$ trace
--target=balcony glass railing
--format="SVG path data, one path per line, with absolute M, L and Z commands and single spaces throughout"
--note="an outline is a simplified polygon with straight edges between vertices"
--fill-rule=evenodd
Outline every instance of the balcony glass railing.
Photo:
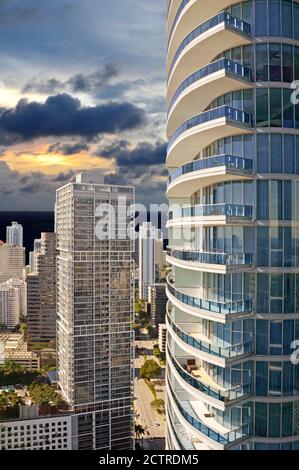
M 193 251 L 173 249 L 169 247 L 167 249 L 167 255 L 176 259 L 184 261 L 195 262 L 206 264 L 212 264 L 226 266 L 240 266 L 244 265 L 249 266 L 253 264 L 253 253 L 229 253 L 207 252 Z
M 179 411 L 189 424 L 190 424 L 197 430 L 204 435 L 220 444 L 225 445 L 229 444 L 239 439 L 246 438 L 250 436 L 250 425 L 248 424 L 243 425 L 232 431 L 225 434 L 221 434 L 213 430 L 205 424 L 198 418 L 196 418 L 191 414 L 192 408 L 189 402 L 184 402 L 180 403 L 174 392 L 171 388 L 170 384 L 168 382 L 168 388 L 175 403 Z M 184 407 L 182 403 L 184 403 Z
M 246 127 L 252 127 L 253 123 L 253 119 L 252 115 L 248 113 L 226 105 L 220 107 L 209 110 L 191 118 L 183 123 L 174 133 L 169 141 L 168 150 L 179 136 L 188 130 L 192 128 L 205 123 L 211 121 L 222 118 L 225 118 L 230 121 Z
M 171 173 L 168 179 L 168 186 L 172 183 L 178 178 L 186 174 L 202 170 L 209 169 L 217 167 L 225 166 L 226 168 L 234 171 L 238 171 L 251 174 L 253 170 L 253 164 L 252 160 L 234 156 L 225 154 L 222 155 L 219 155 L 201 159 L 190 162 L 178 168 Z
M 252 72 L 250 68 L 244 66 L 239 63 L 230 60 L 225 58 L 222 58 L 202 68 L 198 71 L 189 76 L 186 80 L 184 80 L 177 90 L 173 97 L 169 106 L 168 112 L 168 116 L 178 98 L 188 87 L 205 77 L 222 70 L 224 70 L 237 77 L 247 81 L 252 81 Z
M 211 18 L 199 26 L 190 33 L 181 43 L 176 52 L 170 67 L 168 78 L 170 76 L 173 69 L 179 57 L 185 48 L 195 39 L 210 29 L 224 22 L 226 26 L 238 32 L 247 36 L 247 37 L 251 37 L 251 25 L 238 18 L 233 16 L 226 12 L 222 12 Z
M 204 341 L 198 340 L 193 337 L 185 332 L 174 323 L 170 316 L 169 312 L 167 312 L 167 318 L 171 328 L 180 339 L 186 344 L 198 350 L 211 355 L 225 359 L 229 359 L 253 353 L 253 340 L 240 343 L 226 347 L 219 347 Z
M 193 387 L 197 390 L 204 393 L 212 398 L 220 401 L 225 402 L 231 401 L 240 398 L 251 395 L 252 388 L 250 383 L 243 385 L 239 385 L 225 391 L 218 390 L 210 386 L 203 384 L 199 379 L 194 377 L 184 370 L 182 366 L 173 356 L 168 347 L 168 354 L 173 365 L 177 372 L 184 381 Z
M 173 436 L 174 436 L 178 446 L 179 446 L 180 450 L 196 450 L 186 430 L 182 424 L 178 424 L 174 425 L 173 420 L 170 415 L 169 412 L 165 412 L 167 413 L 168 431 L 170 431 L 172 435 Z
M 193 206 L 183 207 L 179 210 L 169 212 L 169 220 L 176 218 L 203 217 L 218 216 L 222 216 L 240 218 L 245 218 L 252 219 L 253 210 L 252 206 L 229 204 L 213 204 L 211 205 L 197 205 Z
M 197 298 L 181 292 L 174 287 L 173 281 L 169 275 L 167 281 L 168 290 L 172 296 L 180 302 L 186 305 L 196 309 L 203 310 L 208 312 L 217 313 L 224 315 L 236 314 L 241 313 L 250 313 L 252 310 L 252 300 L 249 296 L 245 295 L 243 299 L 230 302 L 224 302 L 214 301 Z

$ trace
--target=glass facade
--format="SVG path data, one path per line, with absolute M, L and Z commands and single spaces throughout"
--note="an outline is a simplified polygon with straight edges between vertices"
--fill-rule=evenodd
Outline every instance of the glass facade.
M 182 434 L 184 420 L 194 428 L 194 438 L 214 449 L 213 439 L 225 449 L 299 450 L 299 366 L 292 359 L 294 341 L 299 341 L 299 109 L 292 98 L 292 82 L 299 79 L 299 2 L 294 0 L 249 0 L 227 7 L 224 12 L 247 27 L 251 40 L 242 39 L 237 47 L 228 48 L 223 34 L 223 52 L 218 52 L 193 75 L 196 64 L 177 60 L 175 73 L 183 77 L 180 89 L 172 86 L 173 76 L 169 76 L 169 90 L 174 90 L 168 101 L 173 108 L 168 118 L 177 120 L 178 126 L 169 136 L 169 153 L 172 159 L 168 184 L 170 203 L 176 206 L 170 212 L 168 260 L 172 265 L 172 273 L 168 281 L 168 358 L 167 379 L 169 391 L 169 415 L 168 444 L 170 448 L 187 448 L 195 442 Z M 180 106 L 188 102 L 188 89 L 194 87 L 195 82 L 225 68 L 226 64 L 232 64 L 236 72 L 230 75 L 237 85 L 233 91 L 215 86 L 215 92 L 205 110 L 197 115 L 193 112 L 184 123 L 174 103 L 184 91 Z M 187 30 L 188 18 L 191 24 L 192 5 L 185 1 L 177 17 L 172 39 L 179 32 L 181 17 L 185 15 L 182 27 Z M 224 117 L 239 130 L 234 133 L 225 121 L 212 131 L 214 121 Z M 207 138 L 201 125 L 206 123 L 213 138 Z M 181 151 L 183 144 L 176 141 L 184 134 L 185 152 Z M 240 75 L 246 71 L 247 77 L 240 87 Z M 199 85 L 197 93 L 198 101 L 202 92 Z M 213 435 L 220 426 L 223 432 Z M 193 39 L 187 43 L 191 49 Z M 209 144 L 202 145 L 206 138 Z M 234 390 L 235 401 L 231 399 Z
M 58 257 L 58 363 L 59 383 L 65 398 L 76 415 L 77 422 L 75 439 L 79 450 L 97 449 L 114 450 L 127 450 L 133 447 L 133 418 L 132 414 L 133 384 L 132 362 L 133 352 L 133 334 L 131 328 L 133 317 L 133 264 L 132 259 L 133 243 L 126 230 L 130 224 L 129 207 L 134 201 L 134 189 L 86 183 L 70 183 L 57 191 L 56 222 Z M 117 219 L 112 218 L 113 210 L 110 211 L 109 220 L 97 214 L 98 208 L 105 208 L 108 203 L 114 210 Z M 107 236 L 114 226 L 116 237 Z

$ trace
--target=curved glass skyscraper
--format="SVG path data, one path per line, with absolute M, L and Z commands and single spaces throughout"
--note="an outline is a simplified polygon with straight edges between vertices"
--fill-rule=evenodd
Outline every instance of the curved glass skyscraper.
M 169 0 L 168 5 L 167 104 L 168 108 L 167 133 L 169 140 L 167 163 L 170 174 L 167 191 L 170 204 L 168 261 L 172 264 L 172 273 L 168 276 L 167 425 L 167 448 L 172 449 L 299 449 L 299 366 L 291 360 L 294 340 L 299 339 L 299 107 L 296 103 L 292 82 L 299 80 L 299 2 L 290 0 L 251 0 L 240 2 L 232 0 Z

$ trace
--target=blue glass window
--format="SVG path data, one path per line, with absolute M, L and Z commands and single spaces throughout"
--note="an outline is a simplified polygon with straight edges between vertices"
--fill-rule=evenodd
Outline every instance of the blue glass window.
M 292 4 L 291 0 L 282 0 L 282 36 L 291 38 L 292 36 Z
M 293 395 L 294 381 L 293 377 L 294 373 L 294 365 L 289 362 L 284 362 L 283 365 L 283 379 L 282 383 L 283 389 L 283 395 L 288 396 Z
M 265 320 L 257 320 L 256 323 L 256 349 L 257 355 L 268 355 L 268 350 L 269 334 L 268 330 L 269 322 Z
M 293 82 L 293 47 L 290 45 L 285 45 L 285 43 L 282 47 L 283 55 L 283 81 L 289 83 Z
M 271 88 L 270 91 L 270 126 L 273 127 L 282 127 L 282 90 L 278 88 Z
M 257 265 L 262 267 L 266 267 L 269 266 L 269 228 L 267 227 L 258 227 L 257 232 Z
M 290 174 L 294 174 L 295 172 L 295 165 L 294 144 L 294 136 L 290 135 L 285 135 L 284 138 L 284 173 Z M 290 212 L 291 214 L 291 209 Z M 290 220 L 292 219 L 287 219 Z
M 271 135 L 271 172 L 274 173 L 283 173 L 282 160 L 282 136 L 278 134 L 275 134 Z
M 281 64 L 282 66 L 281 51 L 281 45 L 279 44 L 270 44 L 269 47 L 269 57 L 270 77 L 270 81 L 274 81 L 281 82 L 282 76 L 281 71 L 282 73 Z M 272 21 L 271 24 L 273 24 Z
M 257 218 L 260 220 L 269 220 L 269 182 L 267 181 L 263 181 L 259 180 L 258 182 L 257 180 Z
M 256 362 L 256 395 L 259 396 L 267 396 L 268 394 L 268 363 L 266 362 Z
M 294 107 L 292 103 L 291 98 L 292 90 L 287 89 L 283 89 L 283 126 L 287 128 L 294 128 Z
M 269 437 L 280 437 L 281 435 L 281 404 L 271 403 L 269 405 Z
M 266 437 L 267 435 L 267 427 L 268 417 L 267 408 L 267 404 L 263 403 L 256 403 L 255 406 L 255 434 L 260 437 Z
M 282 371 L 279 367 L 275 368 L 270 367 L 269 372 L 269 394 L 274 396 L 278 396 L 281 394 L 282 378 Z
M 291 274 L 285 274 L 284 279 L 284 309 L 285 313 L 295 313 L 295 276 Z
M 260 37 L 267 36 L 268 34 L 267 26 L 268 24 L 268 17 L 267 0 L 256 0 L 255 17 L 255 32 L 256 36 L 262 36 Z
M 293 411 L 293 404 L 291 403 L 285 403 L 283 404 L 282 405 L 282 437 L 292 436 L 292 433 Z
M 258 127 L 268 127 L 269 123 L 269 96 L 268 89 L 257 89 L 256 92 L 256 122 Z
M 292 353 L 291 344 L 294 339 L 294 321 L 290 320 L 286 320 L 285 322 L 284 320 L 283 337 L 283 354 L 285 355 L 289 355 Z

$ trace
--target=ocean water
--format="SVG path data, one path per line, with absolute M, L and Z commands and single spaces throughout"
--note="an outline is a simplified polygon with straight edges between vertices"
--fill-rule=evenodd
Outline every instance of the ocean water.
M 6 228 L 13 220 L 19 223 L 23 226 L 24 246 L 26 249 L 26 258 L 28 264 L 29 253 L 33 248 L 33 240 L 40 238 L 41 232 L 54 232 L 54 212 L 0 212 L 0 240 L 5 241 L 6 239 Z M 164 250 L 168 244 L 168 240 L 164 240 Z M 159 228 L 161 228 L 161 218 L 159 214 Z M 150 216 L 148 213 L 148 221 L 150 221 Z M 137 226 L 137 231 L 139 231 L 139 226 Z
M 23 226 L 24 238 L 24 245 L 26 249 L 27 259 L 28 263 L 28 254 L 33 248 L 33 243 L 34 239 L 40 238 L 41 232 L 54 232 L 54 212 L 0 212 L 0 240 L 5 241 L 6 237 L 6 227 L 11 224 L 12 221 L 15 221 L 19 223 Z

